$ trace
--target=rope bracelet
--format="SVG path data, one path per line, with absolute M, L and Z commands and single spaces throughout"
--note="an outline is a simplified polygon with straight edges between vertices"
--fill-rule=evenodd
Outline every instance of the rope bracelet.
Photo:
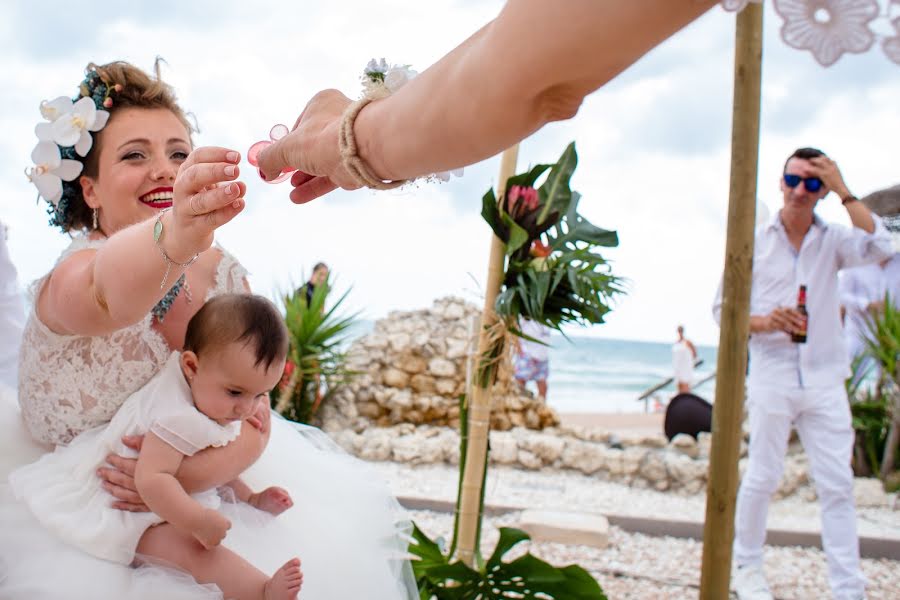
M 359 112 L 373 100 L 368 97 L 363 97 L 349 105 L 343 114 L 340 125 L 338 142 L 342 165 L 356 182 L 364 187 L 380 190 L 396 189 L 410 180 L 401 180 L 385 181 L 376 176 L 369 165 L 358 154 L 359 150 L 354 133 L 354 125 Z
M 191 259 L 184 263 L 180 263 L 171 259 L 162 246 L 160 242 L 163 231 L 162 216 L 171 209 L 165 208 L 159 212 L 153 230 L 153 236 L 155 244 L 164 260 L 166 264 L 166 270 L 160 285 L 160 290 L 163 290 L 173 265 L 182 268 L 186 268 L 193 264 L 199 257 L 199 253 L 195 254 Z

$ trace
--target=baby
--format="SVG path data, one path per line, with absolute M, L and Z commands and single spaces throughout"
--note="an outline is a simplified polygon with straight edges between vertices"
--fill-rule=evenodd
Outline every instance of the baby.
M 109 424 L 82 433 L 69 444 L 14 472 L 9 478 L 14 490 L 47 529 L 94 556 L 128 565 L 136 563 L 136 555 L 175 565 L 189 572 L 200 583 L 215 583 L 227 597 L 242 600 L 290 600 L 296 598 L 303 581 L 298 558 L 289 559 L 271 578 L 221 544 L 232 524 L 220 511 L 221 500 L 217 489 L 189 495 L 174 477 L 183 459 L 204 449 L 226 445 L 238 437 L 242 423 L 268 402 L 268 393 L 281 379 L 288 348 L 287 330 L 275 306 L 263 297 L 233 294 L 215 297 L 206 303 L 188 324 L 183 353 L 174 352 L 160 372 L 122 405 Z M 134 485 L 151 512 L 128 512 L 114 509 L 95 472 L 110 451 L 122 454 L 121 436 L 145 434 L 137 462 Z M 256 494 L 239 478 L 227 484 L 237 499 L 276 516 L 293 505 L 288 491 L 272 486 Z

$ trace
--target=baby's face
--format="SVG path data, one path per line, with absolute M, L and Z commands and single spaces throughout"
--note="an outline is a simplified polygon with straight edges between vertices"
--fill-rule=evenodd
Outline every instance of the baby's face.
M 189 381 L 195 406 L 205 415 L 221 424 L 248 418 L 255 413 L 261 403 L 268 403 L 268 394 L 280 380 L 284 369 L 284 360 L 273 362 L 267 370 L 264 364 L 254 366 L 256 359 L 253 349 L 248 345 L 240 343 L 231 343 L 221 349 L 206 350 L 200 358 L 192 352 L 183 352 L 182 357 L 182 368 Z

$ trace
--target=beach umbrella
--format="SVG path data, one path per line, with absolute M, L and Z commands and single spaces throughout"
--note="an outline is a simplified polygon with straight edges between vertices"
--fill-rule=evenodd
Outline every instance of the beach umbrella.
M 870 210 L 884 219 L 889 230 L 896 233 L 900 228 L 900 185 L 896 185 L 889 188 L 876 191 L 860 199 Z

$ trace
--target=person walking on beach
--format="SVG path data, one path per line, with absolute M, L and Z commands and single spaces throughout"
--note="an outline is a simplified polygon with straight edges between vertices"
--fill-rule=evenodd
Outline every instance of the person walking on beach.
M 830 586 L 835 599 L 864 599 L 865 580 L 861 572 L 850 461 L 854 435 L 844 382 L 849 372 L 840 323 L 837 272 L 843 268 L 876 262 L 892 255 L 891 239 L 880 219 L 850 192 L 835 162 L 815 148 L 800 148 L 786 160 L 780 185 L 784 207 L 756 232 L 751 289 L 748 400 L 750 432 L 748 466 L 739 489 L 735 522 L 734 561 L 734 585 L 740 600 L 763 600 L 772 598 L 762 567 L 768 505 L 780 482 L 786 450 L 792 426 L 796 428 L 808 458 L 822 513 L 822 539 L 828 564 Z M 814 212 L 816 206 L 831 190 L 840 199 L 853 225 L 850 229 L 822 221 Z M 807 319 L 796 308 L 799 286 L 806 286 Z M 717 322 L 722 314 L 721 283 L 713 311 Z M 805 330 L 805 342 L 793 335 Z
M 517 337 L 515 339 L 516 354 L 514 363 L 516 379 L 523 391 L 529 381 L 536 381 L 539 401 L 546 402 L 548 388 L 547 381 L 549 373 L 549 354 L 550 332 L 549 327 L 528 319 L 521 319 L 520 328 L 523 334 L 538 341 L 532 341 Z
M 693 343 L 684 336 L 684 329 L 683 325 L 678 325 L 677 330 L 678 340 L 672 345 L 672 355 L 674 376 L 679 394 L 690 392 L 693 381 L 693 371 L 697 355 L 696 349 Z

